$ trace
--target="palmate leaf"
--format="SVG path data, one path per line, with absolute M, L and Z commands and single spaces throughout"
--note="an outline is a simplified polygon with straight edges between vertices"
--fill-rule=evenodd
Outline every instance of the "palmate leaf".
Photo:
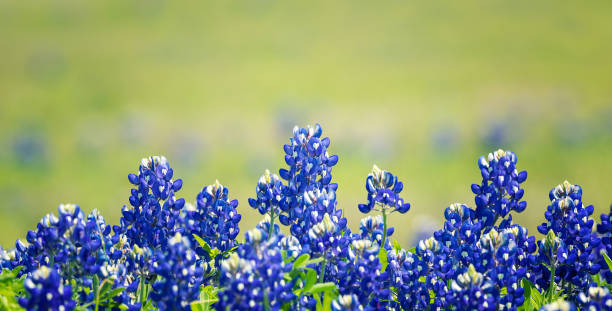
M 219 290 L 211 285 L 206 286 L 202 286 L 200 293 L 200 299 L 197 301 L 191 303 L 191 311 L 204 311 L 213 310 L 212 305 L 219 300 L 217 294 Z
M 521 286 L 524 290 L 524 294 L 525 300 L 523 304 L 518 310 L 525 311 L 538 310 L 545 304 L 545 300 L 539 291 L 535 286 L 535 285 L 528 280 L 524 278 L 521 282 Z

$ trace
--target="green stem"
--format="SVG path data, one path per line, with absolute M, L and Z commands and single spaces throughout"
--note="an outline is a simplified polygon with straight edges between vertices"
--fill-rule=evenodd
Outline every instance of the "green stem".
M 321 269 L 321 273 L 319 282 L 322 283 L 324 282 L 325 272 L 327 260 L 325 258 L 322 262 Z M 325 254 L 324 255 L 325 257 Z
M 554 282 L 555 280 L 556 267 L 553 263 L 551 266 L 551 275 L 550 282 L 548 290 L 548 297 L 549 303 L 552 298 L 554 294 L 555 290 L 555 286 L 556 287 Z
M 385 210 L 383 206 L 382 212 L 383 220 L 383 236 L 382 241 L 381 248 L 384 248 L 385 246 L 387 235 L 387 215 Z
M 270 310 L 270 306 L 268 294 L 267 289 L 264 294 L 264 309 L 265 311 L 269 311 Z
M 268 239 L 270 239 L 273 233 L 274 223 L 274 207 L 271 207 L 270 216 L 270 223 Z
M 139 295 L 139 299 L 142 305 L 142 307 L 144 307 L 146 300 L 146 296 L 145 291 L 146 283 L 144 276 L 141 276 L 140 282 Z
M 327 261 L 325 258 L 326 254 L 325 252 L 323 255 L 323 259 L 324 258 L 321 264 L 321 272 L 320 276 L 319 283 L 324 283 L 325 273 Z M 321 305 L 323 303 L 324 295 L 322 292 L 320 298 Z

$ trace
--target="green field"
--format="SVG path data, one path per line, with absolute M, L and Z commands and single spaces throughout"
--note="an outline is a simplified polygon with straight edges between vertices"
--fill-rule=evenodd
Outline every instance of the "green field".
M 128 203 L 130 186 L 126 175 L 137 170 L 141 157 L 163 153 L 185 183 L 179 194 L 191 202 L 204 186 L 219 179 L 241 203 L 243 233 L 262 218 L 248 206 L 247 198 L 255 195 L 255 183 L 267 167 L 276 172 L 283 164 L 282 144 L 287 142 L 293 126 L 320 123 L 341 160 L 332 173 L 339 184 L 338 199 L 354 230 L 362 216 L 355 206 L 365 200 L 364 180 L 374 163 L 398 175 L 405 184 L 404 196 L 413 206 L 410 213 L 389 218 L 396 230 L 395 237 L 405 243 L 429 222 L 441 222 L 443 209 L 452 202 L 474 203 L 469 184 L 480 181 L 476 158 L 500 147 L 513 150 L 519 156 L 519 167 L 530 172 L 525 187 L 528 211 L 514 218 L 534 232 L 548 203 L 548 190 L 567 179 L 584 187 L 584 201 L 595 205 L 597 214 L 608 210 L 612 199 L 612 3 L 608 1 L 575 2 L 537 1 L 370 2 L 366 1 L 251 2 L 167 1 L 43 1 L 39 3 L 1 0 L 0 9 L 0 244 L 8 247 L 61 202 L 78 203 L 86 212 L 97 207 L 112 224 L 119 221 L 121 205 Z

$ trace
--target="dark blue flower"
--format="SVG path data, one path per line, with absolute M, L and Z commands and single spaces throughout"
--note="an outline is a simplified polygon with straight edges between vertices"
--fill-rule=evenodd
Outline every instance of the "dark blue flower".
M 389 172 L 382 170 L 375 165 L 374 166 L 372 171 L 366 179 L 366 189 L 368 193 L 367 202 L 366 204 L 359 204 L 359 210 L 363 213 L 367 213 L 373 209 L 380 211 L 384 211 L 388 214 L 396 211 L 403 214 L 407 212 L 410 208 L 410 204 L 404 201 L 399 195 L 403 189 L 403 183 L 398 181 L 397 177 Z
M 525 191 L 521 188 L 521 184 L 527 179 L 527 172 L 523 171 L 519 172 L 516 168 L 517 158 L 515 154 L 509 151 L 499 150 L 489 153 L 488 157 L 481 156 L 478 163 L 481 172 L 482 180 L 481 184 L 473 184 L 471 188 L 475 195 L 476 211 L 476 216 L 483 221 L 485 226 L 494 226 L 499 218 L 506 220 L 511 211 L 521 212 L 525 210 L 526 206 L 526 201 L 521 201 Z M 504 222 L 499 226 L 503 226 Z
M 555 267 L 555 279 L 559 281 L 564 280 L 564 290 L 572 297 L 581 291 L 586 291 L 592 284 L 591 275 L 599 273 L 601 266 L 599 255 L 596 251 L 601 241 L 593 230 L 594 222 L 591 216 L 594 209 L 592 205 L 584 206 L 582 202 L 582 187 L 565 182 L 550 191 L 551 203 L 545 213 L 546 222 L 537 227 L 539 232 L 554 237 L 555 244 L 540 242 L 539 259 L 542 264 Z M 550 271 L 545 267 L 539 267 L 541 274 L 540 279 L 536 281 L 542 286 L 547 288 L 550 281 Z
M 331 171 L 333 166 L 337 164 L 339 158 L 335 155 L 329 156 L 327 149 L 330 143 L 329 138 L 321 138 L 322 130 L 318 124 L 313 127 L 300 128 L 296 126 L 289 144 L 284 145 L 285 159 L 288 169 L 279 170 L 280 177 L 288 182 L 284 190 L 284 202 L 280 203 L 281 213 L 278 218 L 282 224 L 291 227 L 291 233 L 302 242 L 313 224 L 319 222 L 325 212 L 341 218 L 341 210 L 336 209 L 335 194 L 338 185 L 331 182 Z
M 341 295 L 333 301 L 331 306 L 333 311 L 359 311 L 364 310 L 363 306 L 360 304 L 358 299 L 356 295 Z
M 612 310 L 612 296 L 607 288 L 601 287 L 590 287 L 586 293 L 580 293 L 578 297 L 580 304 L 580 308 L 584 310 Z
M 229 200 L 228 194 L 229 190 L 217 181 L 215 184 L 204 187 L 202 191 L 197 195 L 196 202 L 196 206 L 187 205 L 184 211 L 185 214 L 183 222 L 189 237 L 192 241 L 192 244 L 197 245 L 193 237 L 193 233 L 206 241 L 210 246 L 224 252 L 233 248 L 237 245 L 236 238 L 240 230 L 238 225 L 241 219 L 241 215 L 237 212 L 238 200 Z M 198 255 L 206 255 L 198 246 Z
M 601 223 L 596 225 L 598 236 L 601 241 L 600 247 L 593 251 L 597 254 L 595 254 L 598 258 L 599 265 L 601 266 L 601 273 L 604 278 L 608 283 L 612 283 L 612 273 L 609 269 L 603 257 L 602 252 L 605 252 L 608 256 L 612 255 L 612 223 L 611 219 L 612 211 L 612 204 L 610 207 L 610 212 L 607 214 L 603 212 L 600 216 Z
M 129 199 L 130 205 L 122 207 L 122 214 L 120 230 L 125 232 L 131 244 L 136 244 L 141 247 L 149 247 L 156 249 L 164 246 L 167 241 L 175 232 L 176 223 L 179 218 L 179 213 L 185 204 L 185 200 L 176 198 L 174 194 L 182 188 L 182 180 L 173 180 L 173 171 L 165 157 L 161 156 L 153 156 L 142 159 L 138 175 L 129 173 L 128 180 L 137 188 L 131 189 L 131 195 Z
M 150 295 L 151 299 L 157 303 L 157 307 L 161 310 L 191 310 L 190 303 L 197 300 L 204 271 L 207 267 L 201 267 L 197 260 L 195 252 L 191 249 L 191 245 L 188 239 L 177 232 L 168 242 L 166 248 L 157 252 L 155 256 L 155 261 L 152 267 L 152 271 L 157 275 L 158 279 L 152 286 L 153 290 Z
M 279 310 L 282 305 L 293 301 L 296 297 L 292 291 L 293 283 L 283 277 L 291 270 L 292 264 L 284 261 L 281 254 L 281 250 L 277 248 L 278 240 L 283 238 L 282 234 L 274 235 L 268 239 L 266 230 L 255 228 L 245 233 L 245 243 L 239 247 L 237 252 L 232 254 L 221 263 L 219 284 L 222 288 L 218 295 L 219 299 L 216 305 L 218 309 L 241 310 Z
M 42 265 L 39 269 L 34 271 L 31 276 L 27 277 L 24 283 L 24 287 L 27 293 L 27 297 L 23 297 L 19 299 L 19 304 L 24 308 L 28 310 L 36 310 L 41 311 L 45 310 L 62 311 L 70 311 L 75 308 L 76 303 L 72 298 L 72 290 L 70 286 L 64 285 L 59 273 L 54 269 Z

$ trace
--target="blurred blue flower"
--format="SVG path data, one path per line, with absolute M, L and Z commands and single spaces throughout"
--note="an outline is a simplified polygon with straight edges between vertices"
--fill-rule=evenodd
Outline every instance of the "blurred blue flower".
M 75 308 L 76 303 L 72 298 L 72 290 L 70 286 L 64 285 L 59 274 L 55 269 L 46 266 L 42 266 L 33 272 L 31 276 L 27 277 L 24 283 L 24 287 L 27 293 L 27 297 L 23 297 L 19 299 L 19 304 L 27 310 L 34 310 L 41 311 L 45 310 L 60 311 L 70 311 Z

